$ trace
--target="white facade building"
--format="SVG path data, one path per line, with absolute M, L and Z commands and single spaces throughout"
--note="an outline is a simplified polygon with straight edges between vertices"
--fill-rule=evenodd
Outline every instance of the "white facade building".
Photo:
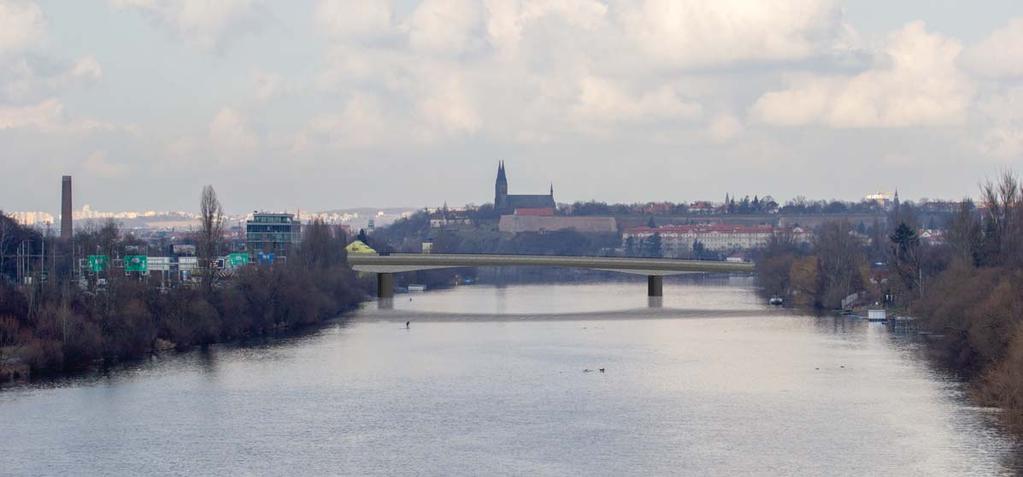
M 765 247 L 773 234 L 787 230 L 767 225 L 750 226 L 713 224 L 715 225 L 670 225 L 653 228 L 647 227 L 639 227 L 626 230 L 623 235 L 623 241 L 628 242 L 630 237 L 636 245 L 656 234 L 661 237 L 661 254 L 667 257 L 685 257 L 692 253 L 694 242 L 700 242 L 705 250 L 718 252 L 745 251 Z M 796 243 L 808 242 L 810 236 L 799 227 L 790 230 Z

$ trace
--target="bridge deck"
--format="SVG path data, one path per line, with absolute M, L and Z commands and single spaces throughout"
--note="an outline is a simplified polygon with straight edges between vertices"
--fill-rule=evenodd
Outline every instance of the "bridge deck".
M 668 275 L 689 272 L 752 272 L 754 266 L 750 263 L 652 258 L 565 256 L 459 254 L 413 254 L 400 253 L 387 255 L 350 254 L 347 259 L 355 271 L 389 273 L 431 269 L 463 267 L 516 266 L 539 266 L 596 269 L 646 275 Z

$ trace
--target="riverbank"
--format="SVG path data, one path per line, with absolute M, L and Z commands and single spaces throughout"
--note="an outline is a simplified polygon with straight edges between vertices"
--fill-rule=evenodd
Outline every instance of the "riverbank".
M 0 279 L 0 361 L 6 369 L 27 366 L 33 378 L 81 372 L 85 370 L 141 359 L 163 349 L 184 349 L 256 336 L 263 336 L 316 324 L 352 310 L 365 300 L 371 285 L 368 280 L 360 280 L 347 264 L 344 247 L 347 241 L 343 233 L 317 220 L 308 225 L 302 242 L 293 247 L 288 259 L 271 265 L 245 265 L 224 273 L 210 269 L 210 273 L 199 273 L 200 279 L 178 283 L 169 289 L 139 273 L 106 273 L 102 288 L 94 275 L 83 287 L 64 278 L 17 287 Z M 112 236 L 119 237 L 114 227 Z
M 528 474 L 692 474 L 749 475 L 769 469 L 791 475 L 999 475 L 1018 469 L 1011 438 L 992 426 L 991 414 L 968 404 L 958 383 L 927 367 L 914 344 L 890 339 L 883 327 L 852 320 L 799 316 L 775 310 L 768 316 L 754 313 L 766 309 L 747 284 L 674 282 L 665 285 L 665 313 L 680 310 L 735 310 L 746 315 L 649 319 L 629 312 L 645 299 L 643 282 L 459 287 L 416 295 L 401 302 L 412 326 L 386 319 L 391 312 L 368 304 L 344 320 L 295 336 L 165 355 L 108 375 L 26 386 L 0 394 L 0 419 L 17 438 L 7 445 L 3 469 L 17 475 L 172 473 L 195 474 L 354 474 L 499 474 L 509 469 Z M 477 314 L 477 319 L 434 321 L 432 317 L 442 313 Z M 547 315 L 543 320 L 499 320 L 504 313 Z M 587 320 L 585 312 L 616 309 L 617 318 Z M 604 366 L 606 373 L 583 372 Z
M 781 239 L 773 239 L 757 258 L 758 286 L 763 297 L 782 296 L 788 305 L 815 313 L 850 307 L 849 303 L 884 305 L 888 310 L 915 317 L 914 325 L 924 332 L 932 365 L 953 372 L 969 383 L 970 393 L 978 405 L 998 407 L 1006 424 L 1023 436 L 1023 260 L 1023 242 L 1018 241 L 1019 230 L 998 228 L 995 224 L 1023 224 L 1023 202 L 990 197 L 986 209 L 1003 215 L 986 218 L 989 228 L 981 228 L 981 222 L 969 203 L 965 203 L 953 219 L 948 243 L 923 244 L 915 234 L 911 216 L 891 221 L 898 226 L 885 236 L 889 242 L 865 244 L 853 235 L 849 224 L 826 224 L 818 231 L 811 248 L 802 250 Z M 867 260 L 868 255 L 887 249 L 881 257 Z M 1008 189 L 1019 190 L 1018 185 L 1010 185 Z
M 81 372 L 141 359 L 152 354 L 276 334 L 315 325 L 352 311 L 366 298 L 366 290 L 346 267 L 305 271 L 291 267 L 250 267 L 208 294 L 194 288 L 180 288 L 163 292 L 132 281 L 113 281 L 104 294 L 76 293 L 61 301 L 46 299 L 33 315 L 26 307 L 6 323 L 4 333 L 13 337 L 4 349 L 4 367 L 9 381 L 43 378 Z M 1 289 L 7 305 L 27 304 L 26 294 L 16 289 Z

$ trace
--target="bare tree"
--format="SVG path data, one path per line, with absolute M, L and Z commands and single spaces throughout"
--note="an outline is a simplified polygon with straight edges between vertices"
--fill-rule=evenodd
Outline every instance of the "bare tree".
M 200 214 L 201 226 L 197 242 L 197 252 L 200 270 L 200 277 L 206 291 L 211 291 L 215 277 L 214 262 L 219 253 L 223 235 L 224 218 L 222 208 L 215 191 L 211 185 L 206 185 L 202 190 L 200 205 Z
M 853 227 L 847 222 L 826 222 L 819 227 L 814 238 L 814 252 L 817 258 L 817 284 L 818 306 L 831 309 L 840 306 L 842 299 L 852 293 L 863 290 L 865 285 L 863 277 L 864 270 L 867 265 L 863 251 L 863 245 L 853 234 Z
M 25 333 L 20 329 L 20 324 L 14 316 L 8 315 L 2 315 L 0 318 L 0 366 L 2 366 L 10 356 L 16 355 L 22 344 L 22 335 Z
M 973 202 L 968 198 L 964 198 L 960 204 L 958 209 L 951 219 L 948 229 L 948 243 L 952 248 L 957 258 L 970 265 L 978 265 L 982 250 L 981 246 L 983 239 L 981 222 Z
M 2 275 L 4 271 L 5 259 L 8 252 L 8 248 L 14 243 L 16 234 L 15 225 L 10 217 L 6 216 L 2 210 L 0 210 L 0 275 Z
M 1012 171 L 1004 171 L 997 183 L 989 181 L 982 186 L 982 202 L 985 211 L 983 219 L 984 237 L 984 259 L 987 265 L 994 265 L 1010 263 L 1015 264 L 1022 262 L 1019 234 L 1023 232 L 1023 183 Z

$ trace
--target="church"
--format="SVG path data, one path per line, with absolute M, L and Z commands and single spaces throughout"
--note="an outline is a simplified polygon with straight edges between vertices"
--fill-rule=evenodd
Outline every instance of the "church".
M 508 183 L 503 160 L 499 164 L 495 188 L 495 194 L 494 205 L 495 211 L 502 215 L 513 214 L 518 210 L 521 213 L 527 210 L 541 213 L 543 215 L 553 215 L 556 205 L 553 195 L 553 184 L 551 187 L 549 194 L 537 195 L 508 195 Z

